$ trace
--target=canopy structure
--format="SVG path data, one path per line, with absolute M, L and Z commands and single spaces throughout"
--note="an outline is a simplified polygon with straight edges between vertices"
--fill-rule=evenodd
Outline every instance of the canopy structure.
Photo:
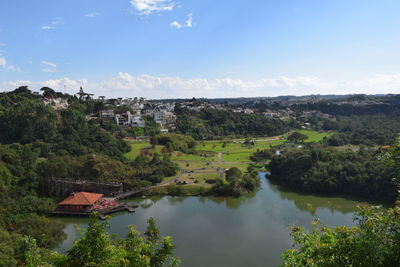
M 92 193 L 86 192 L 80 192 L 73 194 L 64 200 L 58 203 L 60 205 L 72 205 L 87 206 L 91 206 L 96 203 L 99 199 L 103 197 L 103 194 Z

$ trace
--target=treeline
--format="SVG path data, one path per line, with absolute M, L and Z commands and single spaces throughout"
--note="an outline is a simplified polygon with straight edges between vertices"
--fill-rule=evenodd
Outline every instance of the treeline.
M 391 202 L 395 200 L 397 194 L 397 190 L 392 180 L 394 176 L 394 169 L 386 166 L 384 162 L 378 160 L 379 152 L 365 150 L 361 150 L 357 152 L 347 151 L 339 151 L 326 147 L 318 145 L 311 145 L 304 148 L 298 148 L 288 149 L 284 151 L 279 155 L 274 155 L 271 159 L 269 166 L 271 173 L 270 180 L 302 191 L 314 193 L 322 193 L 343 194 L 368 198 L 374 200 L 381 200 Z
M 358 145 L 378 145 L 382 146 L 391 144 L 400 131 L 400 120 L 396 117 L 391 117 L 380 115 L 373 116 L 345 116 L 347 117 L 340 116 L 334 121 L 324 122 L 323 127 L 327 130 L 334 130 L 339 132 L 326 140 L 327 145 L 338 146 L 349 144 Z
M 333 101 L 318 101 L 320 102 L 301 104 L 293 105 L 290 107 L 296 111 L 306 111 L 317 110 L 323 113 L 338 116 L 367 115 L 383 115 L 395 117 L 400 115 L 400 95 L 395 95 L 393 96 L 388 96 L 380 99 L 376 98 L 370 99 L 373 101 L 378 101 L 382 103 L 364 105 L 342 104 L 338 104 Z M 345 101 L 353 101 L 353 102 L 369 100 L 364 96 L 359 96 L 359 99 L 350 98 L 341 100 Z
M 225 137 L 250 136 L 270 136 L 282 134 L 299 125 L 293 120 L 284 121 L 277 119 L 266 118 L 260 115 L 240 113 L 235 113 L 229 110 L 203 109 L 199 112 L 180 107 L 178 103 L 175 107 L 175 112 L 177 115 L 177 131 L 183 134 L 191 136 L 197 140 L 210 139 L 215 139 Z

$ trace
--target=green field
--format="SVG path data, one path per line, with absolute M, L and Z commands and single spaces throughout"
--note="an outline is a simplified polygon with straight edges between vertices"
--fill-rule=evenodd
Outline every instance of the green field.
M 255 138 L 256 141 L 254 146 L 248 147 L 241 143 L 245 139 L 234 139 L 230 140 L 206 141 L 198 142 L 195 148 L 195 154 L 187 154 L 176 151 L 171 154 L 171 159 L 178 164 L 181 170 L 187 171 L 203 169 L 209 169 L 207 170 L 218 168 L 228 169 L 232 167 L 236 167 L 240 169 L 244 172 L 247 169 L 251 154 L 259 150 L 268 149 L 273 146 L 284 144 L 287 140 L 283 138 L 275 137 L 273 138 Z M 135 159 L 141 152 L 145 148 L 150 148 L 151 153 L 161 153 L 163 146 L 156 146 L 151 149 L 151 144 L 147 141 L 130 141 L 131 151 L 125 154 L 125 157 L 131 160 Z M 299 132 L 308 136 L 308 139 L 304 142 L 317 142 L 333 134 L 332 132 L 319 132 L 311 130 L 299 130 Z M 162 181 L 166 181 L 174 177 L 168 177 Z M 221 156 L 217 156 L 219 152 Z M 216 173 L 212 175 L 220 175 Z
M 318 142 L 322 140 L 323 140 L 324 137 L 328 137 L 334 134 L 332 133 L 334 132 L 319 132 L 311 130 L 299 130 L 298 132 L 300 133 L 308 136 L 308 139 L 304 141 L 307 142 Z
M 183 161 L 181 160 L 190 161 L 202 161 L 207 162 L 216 160 L 215 154 L 213 152 L 213 156 L 203 156 L 192 154 L 187 154 L 180 152 L 173 152 L 171 158 L 174 161 Z

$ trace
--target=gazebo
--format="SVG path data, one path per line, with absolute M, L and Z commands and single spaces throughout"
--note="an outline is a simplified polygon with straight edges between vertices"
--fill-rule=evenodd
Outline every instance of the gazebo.
M 94 206 L 100 202 L 103 196 L 103 194 L 92 193 L 86 192 L 77 192 L 79 193 L 74 193 L 70 196 L 64 200 L 58 203 L 58 208 L 59 210 L 70 211 L 76 211 L 87 212 L 92 210 Z

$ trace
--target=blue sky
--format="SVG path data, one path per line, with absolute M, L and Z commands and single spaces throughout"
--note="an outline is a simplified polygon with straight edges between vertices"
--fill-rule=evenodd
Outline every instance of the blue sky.
M 34 91 L 45 85 L 72 93 L 82 86 L 96 95 L 119 96 L 143 96 L 148 98 L 265 96 L 340 93 L 399 93 L 400 87 L 400 1 L 351 1 L 326 1 L 208 0 L 41 0 L 2 0 L 0 4 L 0 90 L 11 90 L 20 85 L 29 85 Z

